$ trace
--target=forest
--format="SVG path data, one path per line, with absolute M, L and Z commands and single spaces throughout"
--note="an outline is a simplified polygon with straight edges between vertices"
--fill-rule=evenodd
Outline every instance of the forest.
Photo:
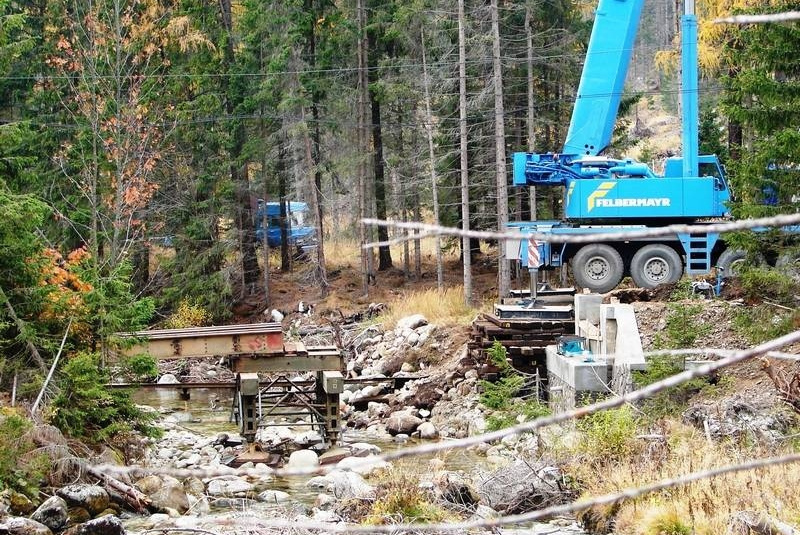
M 558 218 L 560 192 L 535 195 L 508 187 L 507 156 L 514 150 L 558 151 L 566 129 L 591 25 L 592 0 L 546 0 L 471 2 L 371 0 L 204 1 L 200 0 L 0 0 L 0 341 L 0 381 L 5 391 L 16 373 L 35 391 L 64 336 L 69 351 L 98 352 L 109 335 L 153 325 L 187 302 L 204 310 L 215 324 L 227 321 L 235 304 L 254 296 L 270 307 L 268 255 L 257 237 L 256 200 L 308 202 L 319 241 L 312 255 L 309 285 L 323 298 L 327 290 L 326 255 L 336 255 L 334 237 L 360 242 L 387 241 L 396 234 L 359 223 L 364 218 L 430 222 L 468 229 L 502 229 L 507 219 Z M 733 213 L 741 217 L 796 211 L 800 149 L 799 29 L 795 23 L 733 26 L 712 22 L 728 14 L 788 11 L 800 8 L 800 1 L 702 0 L 697 4 L 701 20 L 702 150 L 722 157 L 738 197 Z M 678 105 L 674 38 L 683 1 L 648 1 L 637 53 L 623 104 L 628 111 L 649 100 Z M 397 259 L 386 245 L 361 252 L 362 291 L 391 268 L 403 269 L 407 277 L 420 276 L 420 245 L 417 239 Z M 622 152 L 637 144 L 634 116 L 621 116 L 613 152 Z M 276 269 L 289 270 L 295 252 L 284 242 Z M 662 159 L 680 148 L 640 150 L 642 159 Z M 764 208 L 759 201 L 767 184 L 777 192 L 779 203 Z M 465 262 L 481 253 L 476 239 L 462 253 Z M 460 242 L 442 240 L 436 250 L 464 248 Z M 465 269 L 464 292 L 470 297 L 469 269 Z M 154 265 L 153 250 L 169 251 Z

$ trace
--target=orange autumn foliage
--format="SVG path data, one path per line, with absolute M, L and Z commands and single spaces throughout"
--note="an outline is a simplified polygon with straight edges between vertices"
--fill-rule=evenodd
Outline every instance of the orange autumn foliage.
M 42 254 L 46 261 L 42 264 L 39 285 L 49 288 L 44 298 L 45 304 L 40 314 L 40 320 L 65 320 L 69 318 L 73 319 L 72 333 L 82 338 L 88 337 L 90 333 L 89 325 L 78 320 L 86 316 L 87 308 L 84 296 L 94 288 L 90 283 L 82 280 L 76 268 L 83 262 L 90 258 L 90 254 L 84 246 L 70 252 L 65 258 L 55 249 L 46 249 Z

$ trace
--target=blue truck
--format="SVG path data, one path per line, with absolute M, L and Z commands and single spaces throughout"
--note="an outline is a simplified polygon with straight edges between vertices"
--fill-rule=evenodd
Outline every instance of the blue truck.
M 513 158 L 513 185 L 518 186 L 557 186 L 565 188 L 564 209 L 565 220 L 517 222 L 508 224 L 524 233 L 538 232 L 555 236 L 602 232 L 607 234 L 680 223 L 696 223 L 730 217 L 729 202 L 733 197 L 723 169 L 716 155 L 700 155 L 698 137 L 699 112 L 698 97 L 697 24 L 693 0 L 686 0 L 686 11 L 681 20 L 681 79 L 683 156 L 668 158 L 662 175 L 657 174 L 645 164 L 631 159 L 616 159 L 602 155 L 610 142 L 632 53 L 644 0 L 600 0 L 598 5 L 567 138 L 561 153 L 514 153 Z M 678 281 L 683 274 L 704 275 L 716 267 L 731 275 L 746 255 L 744 251 L 727 247 L 724 237 L 714 231 L 638 240 L 598 242 L 587 245 L 543 242 L 538 245 L 542 269 L 556 268 L 570 263 L 575 281 L 581 287 L 602 293 L 614 289 L 627 274 L 639 287 L 649 288 Z M 524 264 L 528 263 L 527 241 L 522 241 L 519 259 Z M 800 227 L 782 229 L 795 234 Z M 779 257 L 778 262 L 797 261 Z
M 306 221 L 310 214 L 308 205 L 304 202 L 286 202 L 286 221 L 287 243 L 291 246 L 297 248 L 299 252 L 307 252 L 317 246 L 316 230 L 314 226 L 309 226 Z M 281 246 L 281 203 L 272 201 L 266 202 L 262 199 L 257 199 L 255 228 L 258 243 L 263 243 L 265 236 L 264 224 L 265 218 L 267 223 L 266 238 L 268 246 L 276 248 Z

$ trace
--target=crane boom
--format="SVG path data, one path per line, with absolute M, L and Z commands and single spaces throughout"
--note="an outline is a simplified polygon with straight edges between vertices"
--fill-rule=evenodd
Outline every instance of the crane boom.
M 637 33 L 644 0 L 600 0 L 597 10 L 568 133 L 562 153 L 570 155 L 598 155 L 609 145 L 616 119 Z

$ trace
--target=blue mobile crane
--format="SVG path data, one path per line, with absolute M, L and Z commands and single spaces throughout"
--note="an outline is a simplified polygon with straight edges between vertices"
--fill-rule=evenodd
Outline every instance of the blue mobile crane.
M 697 23 L 693 0 L 686 0 L 686 9 L 681 21 L 682 74 L 681 83 L 683 156 L 667 158 L 663 175 L 657 175 L 646 164 L 630 159 L 615 159 L 601 155 L 610 142 L 632 53 L 644 0 L 600 0 L 598 6 L 566 142 L 560 154 L 514 153 L 513 158 L 513 185 L 518 186 L 565 186 L 564 211 L 566 221 L 537 221 L 508 223 L 523 233 L 535 232 L 556 235 L 617 232 L 688 222 L 697 223 L 731 216 L 727 203 L 733 198 L 722 167 L 716 155 L 699 155 L 698 126 L 699 122 L 697 48 Z M 580 245 L 543 242 L 538 245 L 542 268 L 556 268 L 571 262 L 574 279 L 579 286 L 603 293 L 615 288 L 628 273 L 639 287 L 649 288 L 678 281 L 684 272 L 690 275 L 708 274 L 714 266 L 729 274 L 746 255 L 744 251 L 728 248 L 719 233 L 705 232 L 631 241 L 604 242 Z M 522 241 L 520 260 L 526 264 L 528 242 Z

